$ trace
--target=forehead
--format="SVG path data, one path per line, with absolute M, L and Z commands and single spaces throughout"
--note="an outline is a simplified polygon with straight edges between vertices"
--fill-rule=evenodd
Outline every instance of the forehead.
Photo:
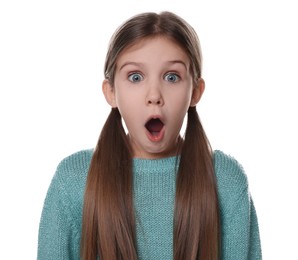
M 185 63 L 189 64 L 189 59 L 187 54 L 185 50 L 178 44 L 173 40 L 167 37 L 161 36 L 157 36 L 153 37 L 143 38 L 138 40 L 124 49 L 120 54 L 117 59 L 117 63 L 122 63 L 120 62 L 125 61 L 128 59 L 135 59 L 139 60 L 143 62 L 149 59 L 156 57 L 158 61 L 163 62 L 161 61 L 176 60 L 181 60 Z

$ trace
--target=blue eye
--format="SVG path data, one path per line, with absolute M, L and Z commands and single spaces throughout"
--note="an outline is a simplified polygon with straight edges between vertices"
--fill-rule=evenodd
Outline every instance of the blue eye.
M 180 80 L 180 76 L 179 76 L 175 73 L 169 73 L 167 74 L 166 74 L 164 78 L 166 78 L 164 79 L 170 82 L 170 83 L 174 83 L 179 81 Z
M 135 82 L 141 82 L 139 81 L 143 80 L 143 76 L 139 73 L 133 73 L 131 74 L 130 74 L 128 78 L 130 80 L 128 81 Z

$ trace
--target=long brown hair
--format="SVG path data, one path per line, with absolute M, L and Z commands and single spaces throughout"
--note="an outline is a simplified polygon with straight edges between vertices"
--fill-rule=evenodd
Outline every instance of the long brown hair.
M 85 260 L 93 260 L 97 256 L 105 260 L 137 260 L 135 221 L 133 198 L 132 155 L 130 145 L 122 125 L 121 116 L 117 108 L 113 108 L 102 130 L 92 158 L 87 180 L 84 202 L 81 248 L 81 257 Z M 180 160 L 177 178 L 176 195 L 174 218 L 174 260 L 193 260 L 197 259 L 212 260 L 219 259 L 220 230 L 219 215 L 216 181 L 214 174 L 212 154 L 211 148 L 200 121 L 195 107 L 189 107 L 188 116 L 184 140 L 182 146 L 179 150 Z M 146 37 L 165 36 L 173 40 L 184 49 L 190 60 L 194 84 L 201 76 L 201 54 L 199 42 L 197 35 L 191 26 L 181 18 L 171 12 L 163 12 L 159 14 L 153 13 L 144 13 L 136 16 L 125 22 L 115 33 L 110 42 L 105 64 L 105 76 L 113 87 L 117 60 L 120 53 L 129 46 Z

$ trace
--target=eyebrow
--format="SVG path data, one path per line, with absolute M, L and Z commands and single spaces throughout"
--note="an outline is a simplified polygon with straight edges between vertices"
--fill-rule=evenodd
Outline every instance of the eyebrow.
M 185 64 L 186 63 L 181 60 L 174 60 L 172 61 L 168 61 L 167 63 L 175 64 L 179 63 L 177 64 L 181 64 L 186 68 L 184 69 L 188 70 L 187 65 Z
M 123 69 L 125 66 L 129 65 L 133 65 L 141 67 L 145 66 L 144 65 L 144 64 L 140 62 L 136 62 L 128 61 L 129 62 L 125 62 L 119 69 L 119 71 Z M 186 64 L 181 60 L 171 60 L 173 61 L 168 61 L 165 63 L 174 64 L 181 64 L 186 68 L 184 69 L 188 70 L 188 68 Z
M 127 66 L 128 65 L 133 65 L 141 67 L 143 66 L 143 63 L 135 62 L 127 61 L 129 62 L 125 62 L 119 69 L 119 71 L 123 69 L 123 67 Z

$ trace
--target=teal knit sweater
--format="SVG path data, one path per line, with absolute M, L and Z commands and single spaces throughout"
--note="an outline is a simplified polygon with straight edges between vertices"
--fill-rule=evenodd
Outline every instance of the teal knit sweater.
M 93 150 L 86 150 L 74 154 L 64 159 L 59 165 L 51 183 L 46 197 L 40 222 L 38 248 L 38 260 L 80 259 L 80 245 L 83 199 L 87 174 Z M 173 259 L 173 217 L 175 190 L 175 168 L 176 156 L 162 159 L 151 160 L 147 159 L 133 159 L 134 191 L 138 256 L 139 260 L 168 260 Z M 222 253 L 222 260 L 257 260 L 262 259 L 257 217 L 253 203 L 249 193 L 247 178 L 241 166 L 232 158 L 219 151 L 214 151 L 214 166 L 217 179 L 221 219 Z

